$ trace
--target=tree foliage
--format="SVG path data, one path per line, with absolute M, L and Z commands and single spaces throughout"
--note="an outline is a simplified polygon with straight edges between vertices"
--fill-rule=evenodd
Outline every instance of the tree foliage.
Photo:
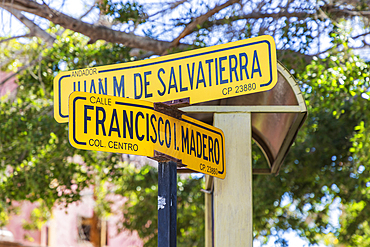
M 276 39 L 279 60 L 294 74 L 304 95 L 309 112 L 308 118 L 301 130 L 278 176 L 253 176 L 254 218 L 254 236 L 264 242 L 271 236 L 277 236 L 276 244 L 287 245 L 282 235 L 287 230 L 292 229 L 311 243 L 323 242 L 333 246 L 369 246 L 370 230 L 367 219 L 370 214 L 369 199 L 369 148 L 369 63 L 363 60 L 369 49 L 369 7 L 366 1 L 357 0 L 349 1 L 272 1 L 268 0 L 250 1 L 206 1 L 130 2 L 102 0 L 91 3 L 79 17 L 73 16 L 62 7 L 39 1 L 21 0 L 2 0 L 0 7 L 10 13 L 27 27 L 24 33 L 5 33 L 0 40 L 0 68 L 17 76 L 18 89 L 16 99 L 1 99 L 0 106 L 0 219 L 4 224 L 15 200 L 40 201 L 49 209 L 56 203 L 67 204 L 80 199 L 80 191 L 90 186 L 95 186 L 98 197 L 97 211 L 102 215 L 110 213 L 109 203 L 104 199 L 112 187 L 115 193 L 129 198 L 123 210 L 125 217 L 120 227 L 138 231 L 147 246 L 156 246 L 156 174 L 154 169 L 146 166 L 139 170 L 122 162 L 122 155 L 75 150 L 67 141 L 67 125 L 56 123 L 53 119 L 53 97 L 52 80 L 59 71 L 125 62 L 248 38 L 264 34 L 272 35 Z M 199 246 L 203 243 L 202 196 L 199 191 L 200 181 L 192 179 L 179 179 L 179 210 L 178 241 L 181 246 Z M 255 166 L 264 166 L 264 156 L 256 149 L 253 156 Z M 339 224 L 329 217 L 336 206 L 340 211 Z M 0 78 L 1 86 L 8 78 Z
M 356 228 L 366 223 L 367 210 L 362 207 L 360 211 L 365 215 L 356 214 L 346 215 L 346 208 L 353 204 L 366 205 L 368 200 L 366 195 L 368 186 L 368 170 L 367 163 L 368 156 L 365 152 L 364 128 L 369 116 L 367 112 L 368 105 L 369 69 L 367 64 L 349 51 L 334 52 L 322 59 L 316 58 L 297 77 L 302 85 L 309 111 L 309 116 L 282 168 L 280 175 L 272 180 L 256 177 L 254 182 L 258 184 L 255 200 L 264 200 L 263 207 L 260 213 L 259 222 L 263 222 L 259 232 L 268 235 L 272 233 L 262 229 L 269 229 L 279 235 L 279 230 L 296 229 L 301 236 L 307 238 L 313 243 L 319 242 L 325 234 L 332 232 L 340 243 L 352 244 L 355 236 L 362 236 L 366 232 Z M 330 218 L 330 210 L 335 199 L 343 213 L 340 218 L 340 225 L 334 224 Z M 271 194 L 276 194 L 280 197 L 270 198 Z M 340 234 L 343 229 L 346 233 Z

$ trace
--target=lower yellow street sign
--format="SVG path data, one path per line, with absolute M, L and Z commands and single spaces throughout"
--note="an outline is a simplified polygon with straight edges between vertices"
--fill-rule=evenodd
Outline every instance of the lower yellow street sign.
M 74 91 L 79 91 L 137 99 L 153 102 L 165 102 L 180 99 L 189 98 L 190 104 L 266 91 L 271 89 L 277 84 L 277 69 L 276 48 L 274 40 L 271 36 L 266 35 L 224 44 L 173 54 L 156 58 L 137 61 L 62 72 L 54 78 L 54 116 L 57 122 L 68 122 L 68 97 Z
M 226 174 L 225 160 L 224 137 L 222 130 L 187 116 L 183 115 L 178 119 L 154 110 L 154 103 L 139 100 L 81 92 L 73 92 L 69 99 L 69 140 L 72 146 L 79 149 L 113 152 L 153 157 L 155 151 L 165 154 L 181 161 L 181 163 L 189 169 L 224 179 Z

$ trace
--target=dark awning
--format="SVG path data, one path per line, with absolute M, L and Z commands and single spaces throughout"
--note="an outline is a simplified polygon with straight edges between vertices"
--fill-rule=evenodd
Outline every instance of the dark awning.
M 304 99 L 297 83 L 293 77 L 285 67 L 280 63 L 278 63 L 278 81 L 275 87 L 268 91 L 219 100 L 211 101 L 181 108 L 180 109 L 193 117 L 209 124 L 213 124 L 213 113 L 218 112 L 251 112 L 252 116 L 252 137 L 264 153 L 271 169 L 266 170 L 262 169 L 255 169 L 253 173 L 278 173 L 281 166 L 300 128 L 304 122 L 307 116 L 307 108 Z

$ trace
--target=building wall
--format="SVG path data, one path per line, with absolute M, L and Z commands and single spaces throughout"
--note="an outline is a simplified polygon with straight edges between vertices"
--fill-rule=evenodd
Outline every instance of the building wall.
M 32 210 L 36 207 L 37 207 L 37 203 L 32 203 L 25 201 L 26 202 L 18 203 L 14 203 L 15 206 L 19 206 L 20 208 L 19 213 L 20 214 L 11 216 L 10 221 L 6 228 L 12 233 L 14 238 L 14 242 L 16 242 L 31 246 L 40 246 L 41 244 L 41 231 L 28 231 L 24 230 L 22 226 L 24 221 L 28 221 Z M 26 236 L 30 236 L 27 239 Z
M 81 217 L 88 218 L 92 217 L 95 203 L 93 199 L 93 189 L 83 191 L 82 201 L 70 204 L 66 209 L 63 205 L 56 206 L 53 210 L 51 219 L 44 225 L 40 231 L 27 231 L 22 228 L 22 222 L 29 219 L 30 212 L 38 205 L 36 203 L 32 204 L 28 202 L 19 203 L 20 209 L 20 214 L 12 216 L 7 228 L 14 235 L 14 242 L 20 243 L 29 246 L 71 247 L 90 247 L 94 246 L 90 242 L 79 240 L 79 220 Z M 107 239 L 102 246 L 113 247 L 142 247 L 143 243 L 136 232 L 132 233 L 128 231 L 118 233 L 116 223 L 123 219 L 123 215 L 119 213 L 119 209 L 125 199 L 120 196 L 113 195 L 108 199 L 112 199 L 116 202 L 112 206 L 112 210 L 117 214 L 106 219 L 104 223 L 106 226 L 106 235 Z M 24 237 L 26 234 L 33 238 L 33 241 L 26 240 Z
M 2 72 L 0 71 L 0 97 L 5 95 L 9 93 L 11 98 L 14 98 L 16 93 L 16 89 L 18 85 L 15 82 L 15 77 L 12 78 L 8 80 L 3 84 L 1 84 L 1 82 L 7 78 L 12 74 L 10 73 Z

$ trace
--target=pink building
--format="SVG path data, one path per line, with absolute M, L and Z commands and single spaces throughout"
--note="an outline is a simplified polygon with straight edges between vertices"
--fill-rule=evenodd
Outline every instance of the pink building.
M 64 206 L 54 207 L 51 219 L 44 225 L 40 231 L 27 231 L 22 228 L 22 225 L 25 220 L 28 220 L 31 212 L 37 205 L 36 203 L 32 204 L 28 202 L 24 202 L 20 204 L 21 208 L 19 215 L 12 216 L 10 221 L 6 228 L 14 237 L 14 242 L 20 243 L 29 246 L 73 247 L 93 247 L 90 231 L 92 226 L 95 203 L 93 199 L 93 190 L 87 190 L 83 192 L 82 201 L 69 205 L 66 209 Z M 99 247 L 113 247 L 117 246 L 124 247 L 140 247 L 144 245 L 136 232 L 132 233 L 128 231 L 124 231 L 118 234 L 116 224 L 120 220 L 123 215 L 116 215 L 108 218 L 99 220 L 99 228 L 100 239 Z M 125 199 L 119 196 L 115 196 L 115 203 L 112 207 L 118 209 Z
M 12 73 L 1 72 L 0 70 L 0 97 L 5 95 L 9 93 L 10 95 L 10 97 L 15 97 L 16 91 L 17 86 L 18 86 L 15 82 L 15 77 L 13 77 L 9 79 L 9 77 L 11 74 Z M 6 80 L 5 83 L 1 83 L 5 80 Z

